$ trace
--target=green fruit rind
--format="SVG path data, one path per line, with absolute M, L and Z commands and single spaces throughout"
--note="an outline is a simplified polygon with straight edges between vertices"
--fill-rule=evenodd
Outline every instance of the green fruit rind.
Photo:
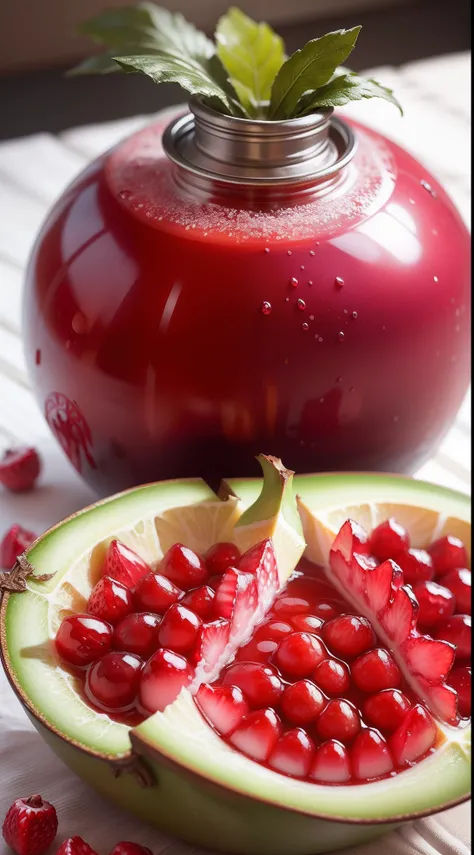
M 141 753 L 159 754 L 212 781 L 239 793 L 251 796 L 258 800 L 277 805 L 309 815 L 343 820 L 388 821 L 440 807 L 449 802 L 465 796 L 470 787 L 470 764 L 466 753 L 470 740 L 470 728 L 459 732 L 445 730 L 446 741 L 432 755 L 395 777 L 358 785 L 331 787 L 290 779 L 250 760 L 227 745 L 205 722 L 189 693 L 183 691 L 176 701 L 162 713 L 157 713 L 139 726 L 131 733 L 132 745 Z

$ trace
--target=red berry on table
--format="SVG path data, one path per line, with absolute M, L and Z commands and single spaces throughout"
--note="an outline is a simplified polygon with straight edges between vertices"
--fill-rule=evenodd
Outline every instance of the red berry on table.
M 391 558 L 396 560 L 398 555 L 408 549 L 410 545 L 408 533 L 405 530 L 395 519 L 391 518 L 382 523 L 374 529 L 370 537 L 370 551 L 378 560 L 382 562 Z
M 203 560 L 192 550 L 179 543 L 176 543 L 168 549 L 161 562 L 159 569 L 160 573 L 182 589 L 187 590 L 202 585 L 206 583 L 210 575 Z
M 127 841 L 122 841 L 115 846 L 111 851 L 110 855 L 153 855 L 150 849 L 139 844 Z
M 7 449 L 0 461 L 0 483 L 7 489 L 13 492 L 22 492 L 30 490 L 34 485 L 41 471 L 41 461 L 38 452 L 32 447 L 20 447 L 13 449 Z
M 435 572 L 430 554 L 426 551 L 421 549 L 409 549 L 397 555 L 396 562 L 403 572 L 404 576 L 404 583 L 412 585 L 416 584 L 420 582 L 432 580 Z
M 71 665 L 82 666 L 92 663 L 108 652 L 111 646 L 113 630 L 111 625 L 99 619 L 87 614 L 76 614 L 65 617 L 58 628 L 55 641 L 57 650 L 60 657 Z
M 471 571 L 465 568 L 456 568 L 440 578 L 439 584 L 451 591 L 454 595 L 456 603 L 456 612 L 471 615 Z
M 448 589 L 434 582 L 426 581 L 415 585 L 413 589 L 419 604 L 418 619 L 417 618 L 418 627 L 423 630 L 427 630 L 438 625 L 444 620 L 452 616 L 455 608 L 455 598 L 453 593 Z
M 40 795 L 33 795 L 28 798 L 19 798 L 12 804 L 7 813 L 2 828 L 3 836 L 8 846 L 18 855 L 42 855 L 50 846 L 56 836 L 58 825 L 57 815 L 54 806 L 48 802 L 43 800 Z
M 437 576 L 443 575 L 454 569 L 467 567 L 468 563 L 468 558 L 467 551 L 462 541 L 458 538 L 452 535 L 448 535 L 438 539 L 429 546 L 428 550 L 432 559 L 434 569 Z
M 76 835 L 75 837 L 66 839 L 57 851 L 56 855 L 98 855 L 83 839 Z
M 32 532 L 25 529 L 18 524 L 15 524 L 6 532 L 0 544 L 0 569 L 12 570 L 18 556 L 24 552 L 31 544 L 36 539 L 37 535 Z
M 240 551 L 236 545 L 232 543 L 223 542 L 214 544 L 206 553 L 204 557 L 210 575 L 222 575 L 230 567 L 237 567 L 241 556 Z

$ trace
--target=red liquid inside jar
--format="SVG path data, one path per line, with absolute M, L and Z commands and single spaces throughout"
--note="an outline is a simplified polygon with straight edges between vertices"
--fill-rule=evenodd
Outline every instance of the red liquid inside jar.
M 38 400 L 55 435 L 82 476 L 102 494 L 154 479 L 188 476 L 254 475 L 253 457 L 263 449 L 298 471 L 361 469 L 411 472 L 425 461 L 448 428 L 466 391 L 469 375 L 469 235 L 446 193 L 408 153 L 376 134 L 353 124 L 358 146 L 353 160 L 341 169 L 336 182 L 272 188 L 198 179 L 167 159 L 160 142 L 165 122 L 156 122 L 91 165 L 61 197 L 44 224 L 29 264 L 26 309 L 27 354 Z

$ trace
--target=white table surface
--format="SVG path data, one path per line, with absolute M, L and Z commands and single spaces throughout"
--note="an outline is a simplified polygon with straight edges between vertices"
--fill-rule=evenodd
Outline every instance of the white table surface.
M 31 245 L 48 208 L 78 171 L 91 159 L 146 122 L 150 117 L 140 116 L 125 120 L 73 129 L 56 136 L 44 133 L 0 143 L 0 449 L 13 441 L 37 445 L 44 459 L 44 472 L 37 490 L 26 496 L 12 496 L 0 491 L 0 533 L 16 521 L 38 532 L 94 499 L 93 494 L 82 482 L 54 442 L 34 400 L 24 364 L 21 335 L 21 310 L 23 271 Z M 469 225 L 470 202 L 470 54 L 462 53 L 412 63 L 397 69 L 387 67 L 371 69 L 369 74 L 394 89 L 406 111 L 402 120 L 390 105 L 379 102 L 366 102 L 349 107 L 346 112 L 375 127 L 412 151 L 446 187 Z M 97 797 L 62 768 L 32 729 L 3 679 L 0 675 L 0 820 L 13 797 L 36 790 L 64 804 L 70 821 L 62 836 L 84 831 L 77 818 L 97 809 Z M 470 855 L 469 807 L 465 805 L 392 833 L 382 842 L 358 849 L 357 855 L 394 855 Z M 451 429 L 432 459 L 418 471 L 416 476 L 469 493 L 470 487 L 470 391 Z M 123 834 L 152 846 L 154 852 L 169 855 L 198 855 L 197 850 L 170 841 L 125 819 L 121 836 L 117 827 L 122 821 L 113 807 L 101 806 L 106 828 L 96 829 L 90 841 L 105 853 Z M 10 763 L 11 742 L 19 741 L 18 759 Z

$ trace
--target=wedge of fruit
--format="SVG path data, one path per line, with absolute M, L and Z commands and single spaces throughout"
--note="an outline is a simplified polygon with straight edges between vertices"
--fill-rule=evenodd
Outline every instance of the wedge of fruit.
M 430 813 L 468 798 L 470 733 L 468 626 L 464 607 L 469 570 L 469 499 L 421 482 L 381 475 L 305 476 L 294 479 L 308 545 L 304 559 L 300 520 L 292 495 L 292 476 L 273 458 L 261 458 L 265 481 L 224 482 L 219 499 L 200 481 L 165 482 L 133 490 L 89 508 L 41 536 L 13 572 L 19 591 L 6 594 L 1 609 L 2 653 L 7 674 L 32 720 L 57 753 L 93 787 L 162 829 L 198 845 L 246 855 L 313 855 L 367 840 L 402 821 Z

